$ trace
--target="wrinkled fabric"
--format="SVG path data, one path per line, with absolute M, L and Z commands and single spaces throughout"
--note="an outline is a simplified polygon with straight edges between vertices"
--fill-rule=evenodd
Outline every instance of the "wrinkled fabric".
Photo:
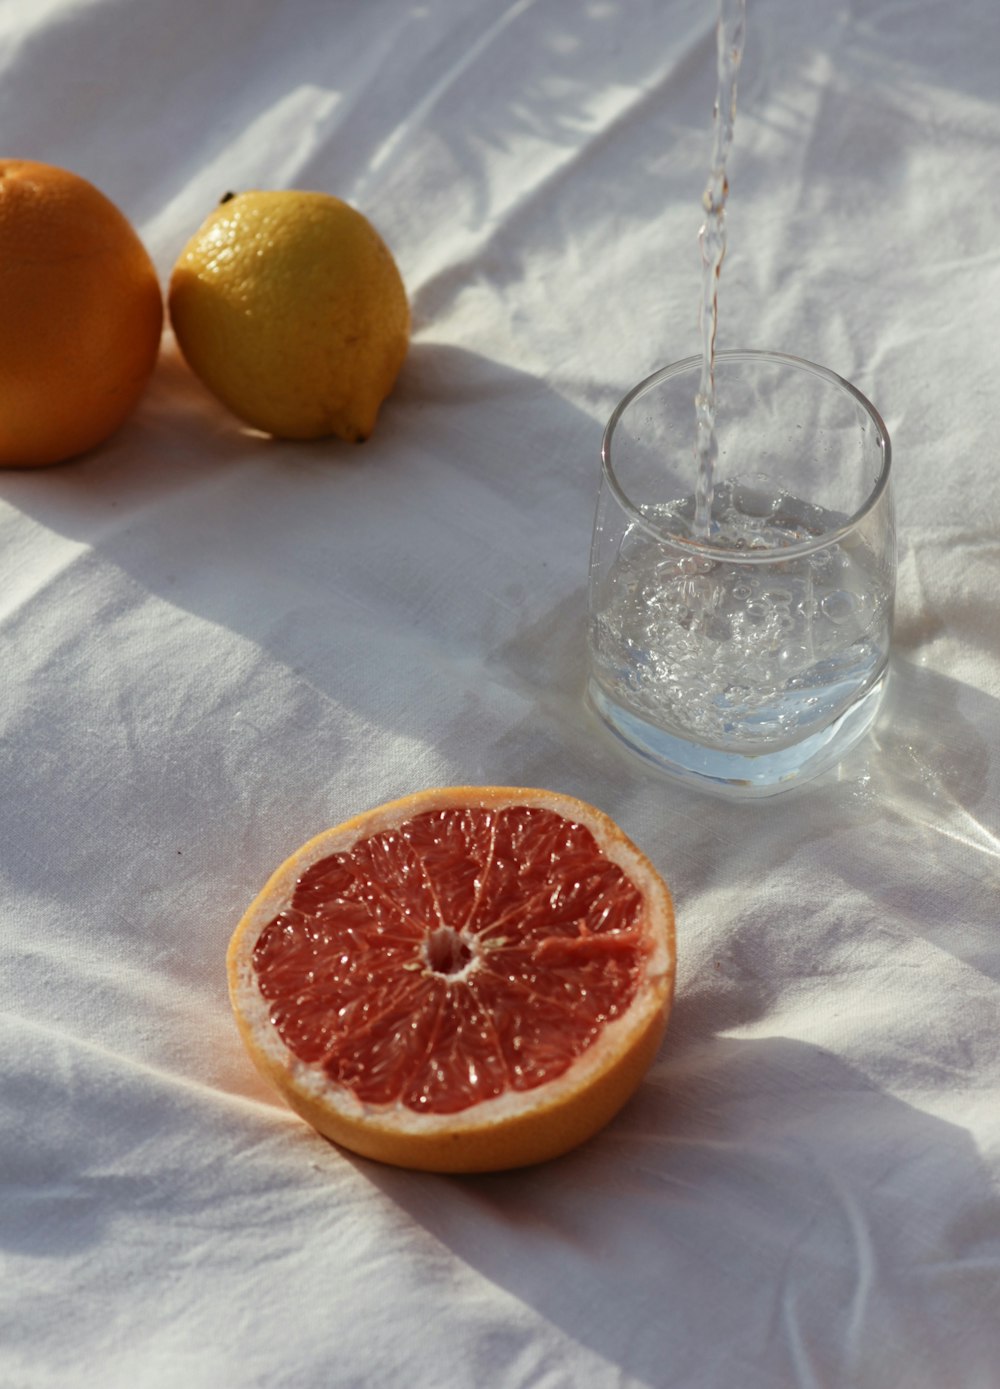
M 900 548 L 891 690 L 873 732 L 836 771 L 795 794 L 740 806 L 674 786 L 613 746 L 583 702 L 586 576 L 601 431 L 617 398 L 655 367 L 698 351 L 700 201 L 710 163 L 715 51 L 713 0 L 437 0 L 426 2 L 13 0 L 0 8 L 2 153 L 69 167 L 97 184 L 136 224 L 163 278 L 204 217 L 230 188 L 319 187 L 360 207 L 391 246 L 411 296 L 415 335 L 400 380 L 367 444 L 277 444 L 241 427 L 190 375 L 168 332 L 142 404 L 112 440 L 74 464 L 0 475 L 0 880 L 3 898 L 0 1100 L 0 1383 L 13 1389 L 324 1389 L 328 1386 L 648 1389 L 995 1389 L 1000 1373 L 1000 620 L 1000 399 L 996 371 L 1000 315 L 1000 15 L 994 2 L 751 0 L 732 155 L 718 345 L 789 351 L 834 368 L 873 399 L 892 435 Z M 572 1155 L 531 1171 L 465 1179 L 418 1175 L 350 1157 L 311 1133 L 251 1070 L 228 1009 L 223 956 L 234 924 L 275 866 L 307 837 L 376 803 L 428 785 L 479 782 L 547 786 L 583 797 L 613 815 L 671 882 L 678 913 L 678 999 L 663 1048 L 635 1098 L 602 1134 Z

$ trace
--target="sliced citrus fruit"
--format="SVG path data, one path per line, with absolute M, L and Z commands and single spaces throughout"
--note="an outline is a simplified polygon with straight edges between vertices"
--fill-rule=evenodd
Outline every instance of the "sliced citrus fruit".
M 563 1153 L 601 1129 L 635 1090 L 659 1047 L 672 1000 L 675 974 L 674 917 L 669 890 L 647 859 L 605 814 L 571 797 L 537 789 L 460 787 L 430 790 L 378 807 L 310 840 L 277 870 L 237 926 L 227 954 L 231 998 L 241 1034 L 255 1063 L 311 1125 L 344 1147 L 391 1164 L 435 1171 L 485 1171 L 528 1165 Z

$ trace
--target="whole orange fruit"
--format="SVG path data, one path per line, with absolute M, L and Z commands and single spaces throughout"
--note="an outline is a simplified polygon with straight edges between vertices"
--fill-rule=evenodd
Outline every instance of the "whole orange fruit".
M 98 445 L 120 426 L 136 404 L 156 362 L 163 324 L 163 298 L 155 268 L 137 233 L 120 210 L 91 183 L 67 170 L 32 161 L 0 158 L 0 466 L 35 466 L 63 461 Z
M 258 1068 L 317 1131 L 355 1152 L 395 1165 L 438 1171 L 487 1171 L 523 1166 L 560 1155 L 597 1132 L 635 1091 L 657 1051 L 671 1007 L 675 974 L 675 932 L 671 894 L 649 861 L 604 813 L 567 795 L 531 788 L 433 788 L 369 811 L 307 842 L 271 877 L 234 932 L 227 958 L 231 997 L 241 1035 Z

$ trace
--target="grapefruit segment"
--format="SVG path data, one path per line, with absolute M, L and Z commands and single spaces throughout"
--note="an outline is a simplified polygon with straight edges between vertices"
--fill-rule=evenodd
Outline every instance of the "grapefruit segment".
M 454 1172 L 514 1167 L 558 1155 L 598 1130 L 628 1098 L 656 1053 L 672 1002 L 675 967 L 673 908 L 668 890 L 648 861 L 607 816 L 579 801 L 551 792 L 519 788 L 434 789 L 388 804 L 314 838 L 284 863 L 256 899 L 234 933 L 228 958 L 231 997 L 240 1031 L 254 1060 L 300 1114 L 328 1137 L 361 1154 L 406 1166 Z

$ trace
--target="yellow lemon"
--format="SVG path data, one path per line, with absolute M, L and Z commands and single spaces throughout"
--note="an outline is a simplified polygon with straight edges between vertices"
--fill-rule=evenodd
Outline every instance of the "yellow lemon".
M 410 317 L 405 287 L 391 252 L 367 219 L 340 199 L 320 191 L 248 191 L 225 198 L 184 248 L 173 270 L 169 291 L 169 316 L 180 350 L 197 377 L 239 418 L 268 434 L 287 439 L 311 439 L 331 435 L 358 442 L 370 436 L 380 407 L 396 380 L 408 348 Z

